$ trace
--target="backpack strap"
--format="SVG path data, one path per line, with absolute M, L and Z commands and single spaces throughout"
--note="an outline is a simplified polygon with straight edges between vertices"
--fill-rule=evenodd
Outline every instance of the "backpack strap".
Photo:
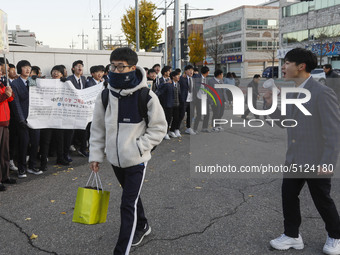
M 102 92 L 101 96 L 102 102 L 104 109 L 105 112 L 106 110 L 108 105 L 109 95 L 109 90 L 108 88 L 104 88 L 106 89 L 102 90 Z
M 147 87 L 142 87 L 140 90 L 138 98 L 138 105 L 139 113 L 144 120 L 145 120 L 147 126 L 148 124 L 148 110 L 147 106 L 150 89 Z

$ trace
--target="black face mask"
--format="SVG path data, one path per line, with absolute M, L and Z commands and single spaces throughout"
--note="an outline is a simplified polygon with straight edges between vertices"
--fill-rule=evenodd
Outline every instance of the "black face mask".
M 141 81 L 137 78 L 136 71 L 130 71 L 132 72 L 123 73 L 119 73 L 109 72 L 109 82 L 110 86 L 116 89 L 130 89 L 136 87 L 140 82 Z

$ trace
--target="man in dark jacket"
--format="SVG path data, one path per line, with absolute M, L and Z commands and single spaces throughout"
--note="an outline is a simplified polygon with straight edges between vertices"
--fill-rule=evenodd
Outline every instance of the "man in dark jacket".
M 332 65 L 331 64 L 327 64 L 323 66 L 323 69 L 326 75 L 326 86 L 331 87 L 329 88 L 333 89 L 337 96 L 339 104 L 340 104 L 340 76 L 332 69 Z
M 259 97 L 258 85 L 260 81 L 260 75 L 256 74 L 255 76 L 254 74 L 253 80 L 249 83 L 247 87 L 252 87 L 252 99 L 253 105 L 256 110 L 257 106 L 257 101 Z M 249 108 L 247 108 L 247 109 L 244 114 L 240 117 L 246 120 L 247 116 L 250 112 Z M 254 114 L 255 118 L 258 119 L 259 119 L 259 116 Z M 246 102 L 248 101 L 246 97 Z

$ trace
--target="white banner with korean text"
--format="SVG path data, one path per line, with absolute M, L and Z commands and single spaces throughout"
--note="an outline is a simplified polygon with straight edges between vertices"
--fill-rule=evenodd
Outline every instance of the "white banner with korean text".
M 85 129 L 88 123 L 92 121 L 95 100 L 97 96 L 103 89 L 103 83 L 81 90 L 76 89 L 70 81 L 62 82 L 58 79 L 36 79 L 37 86 L 29 86 L 29 103 L 29 115 L 27 119 L 29 126 L 34 129 L 50 128 L 63 129 Z

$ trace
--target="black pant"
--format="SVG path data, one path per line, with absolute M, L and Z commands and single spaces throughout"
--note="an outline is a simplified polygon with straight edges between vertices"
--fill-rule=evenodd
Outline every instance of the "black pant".
M 41 165 L 41 169 L 42 169 L 47 166 L 47 161 L 50 144 L 53 131 L 53 129 L 45 128 L 47 129 L 41 129 L 40 132 L 40 153 Z
M 196 111 L 196 115 L 193 128 L 196 130 L 198 129 L 199 122 L 201 121 L 202 117 L 202 113 L 201 100 L 197 100 L 191 104 L 191 107 L 195 109 Z M 208 124 L 210 115 L 209 109 L 209 105 L 207 103 L 207 107 L 206 114 L 205 116 L 204 114 L 203 121 L 202 129 L 206 129 L 208 128 Z
M 184 103 L 180 103 L 180 117 L 179 126 L 180 126 L 183 119 L 184 119 L 185 113 L 187 114 L 186 124 L 186 128 L 190 128 L 191 126 L 190 109 L 190 102 L 182 102 Z
M 257 97 L 253 97 L 253 105 L 256 110 L 257 108 Z M 246 117 L 247 117 L 250 112 L 249 108 L 248 107 L 243 116 Z M 254 113 L 255 118 L 258 119 L 259 119 L 259 115 L 255 115 Z M 247 103 L 247 99 L 246 97 L 246 101 Z
M 39 143 L 40 135 L 40 130 L 38 129 L 33 129 L 26 127 L 19 127 L 18 129 L 19 139 L 18 160 L 18 170 L 21 171 L 25 171 L 27 170 L 26 157 L 28 146 L 30 143 L 29 164 L 29 168 L 35 168 L 36 166 L 36 162 Z
M 145 216 L 143 207 L 142 202 L 140 197 L 140 193 L 144 179 L 146 166 L 147 165 L 141 164 L 126 168 L 121 168 L 112 166 L 116 176 L 123 189 L 121 201 L 120 211 L 121 215 L 121 222 L 120 231 L 118 239 L 116 246 L 114 250 L 114 255 L 119 255 L 126 254 L 126 250 L 130 250 L 136 228 L 138 230 L 144 229 L 145 225 L 147 224 L 147 220 Z
M 212 120 L 212 126 L 214 126 L 214 120 L 217 119 L 221 119 L 223 117 L 225 106 L 224 101 L 222 101 L 222 105 L 220 105 L 220 102 L 217 102 L 217 105 L 213 105 L 212 108 L 213 113 Z
M 18 140 L 19 142 L 18 135 L 18 127 L 19 123 L 12 119 L 10 120 L 9 129 L 9 143 L 10 159 L 13 160 L 17 157 L 18 151 Z
M 4 126 L 0 126 L 0 168 L 1 166 L 0 175 L 0 183 L 5 180 L 8 179 L 9 175 L 9 163 L 10 159 L 9 152 L 9 131 L 8 127 Z
M 320 178 L 302 179 L 284 178 L 282 185 L 282 198 L 284 221 L 284 234 L 290 237 L 298 237 L 299 231 L 299 227 L 301 223 L 300 203 L 299 196 L 301 190 L 305 183 L 307 182 L 311 196 L 316 207 L 324 222 L 329 236 L 336 239 L 340 239 L 340 224 L 339 215 L 333 200 L 330 196 L 331 184 L 331 178 Z
M 170 127 L 170 131 L 174 132 L 177 129 L 179 129 L 179 121 L 180 115 L 179 110 L 179 106 L 174 106 L 176 107 L 168 108 L 170 107 L 165 107 L 164 110 L 166 118 L 168 125 L 168 130 Z

